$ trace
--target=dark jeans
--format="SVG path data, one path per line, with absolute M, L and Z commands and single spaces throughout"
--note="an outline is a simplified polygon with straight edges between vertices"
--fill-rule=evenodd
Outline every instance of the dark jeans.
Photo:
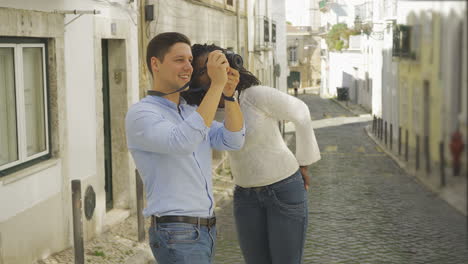
M 149 230 L 149 240 L 151 249 L 155 258 L 159 264 L 207 264 L 212 263 L 214 257 L 214 253 L 216 233 L 216 226 L 209 227 L 183 223 L 157 223 L 156 226 L 151 226 Z
M 264 187 L 246 188 L 236 186 L 234 193 L 234 213 L 240 246 L 245 260 L 247 264 L 297 264 L 302 263 L 302 258 L 308 220 L 307 193 L 304 187 L 304 182 L 299 170 L 291 176 L 281 181 Z

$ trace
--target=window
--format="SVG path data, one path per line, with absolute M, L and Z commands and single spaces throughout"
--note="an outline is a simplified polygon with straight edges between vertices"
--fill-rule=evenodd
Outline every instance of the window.
M 276 22 L 272 22 L 272 43 L 276 43 Z
M 410 43 L 411 37 L 411 26 L 401 25 L 400 28 L 400 52 L 402 57 L 410 57 L 411 55 L 411 41 Z
M 15 40 L 6 43 L 0 39 L 0 176 L 34 163 L 39 160 L 50 157 L 49 144 L 46 69 L 46 43 L 30 43 L 32 39 Z M 38 39 L 31 42 L 40 42 Z
M 395 28 L 395 29 L 393 37 L 393 56 L 407 57 L 411 58 L 412 57 L 411 50 L 411 37 L 412 27 L 410 26 L 404 25 L 400 25 Z
M 264 42 L 268 42 L 270 41 L 269 34 L 269 22 L 267 18 L 265 16 L 264 21 Z
M 392 52 L 392 56 L 397 57 L 399 56 L 400 52 L 400 33 L 399 28 L 395 25 L 397 24 L 393 24 L 393 41 Z
M 290 47 L 289 50 L 289 61 L 292 63 L 296 63 L 297 61 L 297 47 Z

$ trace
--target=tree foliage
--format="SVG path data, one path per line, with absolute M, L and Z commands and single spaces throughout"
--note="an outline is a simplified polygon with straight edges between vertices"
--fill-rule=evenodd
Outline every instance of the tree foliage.
M 328 33 L 325 39 L 327 44 L 330 51 L 340 51 L 345 48 L 349 48 L 349 36 L 352 35 L 357 35 L 361 34 L 362 27 L 358 29 L 354 28 L 348 28 L 346 24 L 344 23 L 338 23 L 340 24 L 335 24 Z

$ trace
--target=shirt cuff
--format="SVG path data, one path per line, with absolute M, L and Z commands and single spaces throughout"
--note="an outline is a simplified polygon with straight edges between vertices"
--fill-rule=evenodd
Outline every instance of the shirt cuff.
M 244 141 L 245 135 L 245 124 L 243 124 L 243 126 L 241 130 L 233 132 L 228 130 L 224 125 L 223 133 L 223 137 L 226 142 L 233 142 L 240 143 L 241 147 L 242 146 Z

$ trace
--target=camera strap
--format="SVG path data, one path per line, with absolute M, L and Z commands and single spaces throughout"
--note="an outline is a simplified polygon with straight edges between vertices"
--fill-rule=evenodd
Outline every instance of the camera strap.
M 169 93 L 165 93 L 158 91 L 152 90 L 148 90 L 147 93 L 149 95 L 162 97 L 165 96 L 175 93 L 179 92 L 185 89 L 189 86 L 191 82 L 190 81 L 185 84 L 185 85 L 178 89 L 174 91 Z
M 191 93 L 203 91 L 207 91 L 209 88 L 209 86 L 202 86 L 198 88 L 191 88 L 186 92 Z

